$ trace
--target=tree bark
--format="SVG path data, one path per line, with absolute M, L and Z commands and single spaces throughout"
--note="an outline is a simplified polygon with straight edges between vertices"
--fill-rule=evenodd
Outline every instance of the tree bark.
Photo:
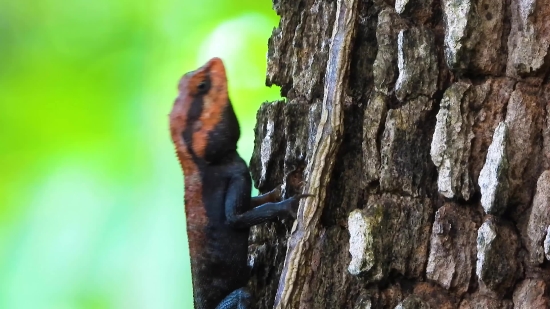
M 258 111 L 254 153 L 250 165 L 255 184 L 262 193 L 280 184 L 288 173 L 295 170 L 284 186 L 287 197 L 302 192 L 313 195 L 301 201 L 296 222 L 272 223 L 253 228 L 250 238 L 250 263 L 254 272 L 249 287 L 257 294 L 257 308 L 549 308 L 550 261 L 550 81 L 550 0 L 334 0 L 274 0 L 274 8 L 282 19 L 269 40 L 267 85 L 279 85 L 286 101 L 264 103 Z

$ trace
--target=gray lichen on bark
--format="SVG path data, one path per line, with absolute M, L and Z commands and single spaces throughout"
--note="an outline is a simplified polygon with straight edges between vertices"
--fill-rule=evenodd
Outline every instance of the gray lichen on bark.
M 351 260 L 347 270 L 353 275 L 358 275 L 370 271 L 375 266 L 374 245 L 374 238 L 382 235 L 375 229 L 379 227 L 382 220 L 382 213 L 375 211 L 373 215 L 368 215 L 357 209 L 350 213 L 348 221 L 348 230 L 350 234 L 350 242 L 349 251 L 351 255 Z M 378 280 L 382 278 L 382 274 L 381 271 L 375 271 L 372 277 Z
M 507 150 L 508 136 L 508 129 L 506 123 L 501 122 L 494 132 L 493 140 L 488 150 L 486 162 L 481 171 L 478 182 L 481 190 L 481 203 L 486 213 L 491 214 L 502 214 L 508 205 L 508 196 L 509 192 L 508 179 L 508 167 L 509 167 Z
M 465 94 L 470 89 L 471 85 L 467 83 L 460 82 L 452 85 L 446 90 L 440 103 L 440 109 L 437 115 L 437 120 L 431 146 L 431 156 L 432 160 L 438 169 L 438 185 L 439 193 L 448 198 L 453 198 L 457 197 L 469 200 L 473 193 L 474 188 L 469 170 L 469 160 L 471 148 L 471 141 L 474 137 L 472 130 L 472 123 L 469 106 L 469 102 Z

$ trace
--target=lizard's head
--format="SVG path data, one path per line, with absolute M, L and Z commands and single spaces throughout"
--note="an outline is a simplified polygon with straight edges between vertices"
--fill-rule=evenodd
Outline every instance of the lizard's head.
M 170 122 L 171 136 L 178 153 L 185 160 L 191 159 L 195 160 L 202 159 L 208 162 L 215 162 L 228 151 L 235 150 L 240 133 L 237 120 L 228 97 L 226 72 L 222 60 L 218 58 L 213 58 L 200 68 L 184 75 L 181 79 L 179 85 L 179 95 L 175 101 L 170 116 Z

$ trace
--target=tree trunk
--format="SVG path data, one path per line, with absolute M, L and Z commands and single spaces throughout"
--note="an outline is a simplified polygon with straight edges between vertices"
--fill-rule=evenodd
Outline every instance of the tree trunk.
M 251 163 L 252 178 L 262 193 L 282 183 L 285 174 L 297 170 L 285 185 L 287 197 L 301 192 L 313 195 L 301 201 L 296 222 L 266 224 L 253 229 L 250 240 L 251 288 L 258 295 L 257 308 L 549 308 L 550 277 L 550 128 L 548 120 L 550 90 L 549 81 L 550 0 L 274 0 L 274 8 L 282 18 L 269 41 L 267 85 L 278 84 L 287 102 L 263 103 L 257 115 L 255 150 Z

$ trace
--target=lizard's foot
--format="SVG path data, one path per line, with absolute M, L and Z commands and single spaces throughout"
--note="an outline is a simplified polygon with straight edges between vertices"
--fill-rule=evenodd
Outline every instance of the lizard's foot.
M 252 308 L 253 298 L 251 294 L 245 287 L 238 289 L 229 294 L 226 298 L 225 297 L 215 309 L 248 309 Z
M 280 202 L 284 204 L 287 214 L 294 219 L 296 219 L 300 200 L 304 198 L 310 197 L 314 195 L 308 194 L 299 194 L 297 195 L 291 197 L 291 198 L 287 199 L 282 202 Z

